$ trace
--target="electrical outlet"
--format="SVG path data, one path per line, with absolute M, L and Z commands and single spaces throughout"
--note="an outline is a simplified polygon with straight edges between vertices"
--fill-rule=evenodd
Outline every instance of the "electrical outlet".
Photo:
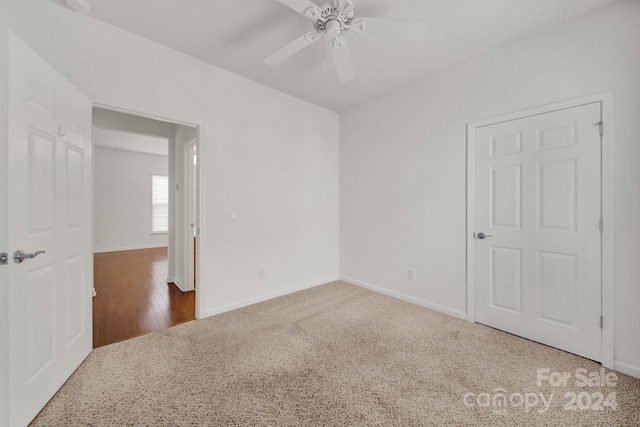
M 261 267 L 258 271 L 258 275 L 259 279 L 263 279 L 266 278 L 266 270 L 262 268 Z
M 417 270 L 409 268 L 411 269 L 408 269 L 408 279 L 414 281 L 416 280 L 416 271 Z

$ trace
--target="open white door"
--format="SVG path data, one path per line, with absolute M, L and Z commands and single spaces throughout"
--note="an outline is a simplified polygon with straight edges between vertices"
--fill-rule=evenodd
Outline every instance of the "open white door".
M 22 250 L 27 254 L 21 263 L 9 260 L 10 310 L 10 360 L 10 426 L 23 426 L 28 424 L 88 355 L 92 347 L 91 311 L 92 307 L 93 268 L 91 234 L 91 201 L 92 187 L 91 102 L 18 38 L 10 34 L 9 145 L 9 250 L 11 259 L 15 251 Z M 45 251 L 32 258 L 39 251 Z

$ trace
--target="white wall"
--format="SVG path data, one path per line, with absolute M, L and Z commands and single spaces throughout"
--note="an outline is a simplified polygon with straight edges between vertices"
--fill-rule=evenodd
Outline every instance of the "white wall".
M 614 132 L 614 144 L 615 298 L 615 351 L 616 367 L 640 377 L 640 312 L 637 308 L 640 297 L 640 138 L 640 1 L 626 1 L 521 42 L 426 78 L 421 82 L 394 92 L 342 114 L 340 131 L 341 227 L 341 276 L 401 294 L 455 315 L 466 316 L 466 124 L 489 117 L 609 90 L 614 90 L 614 123 L 606 123 L 606 132 Z M 407 281 L 408 267 L 417 268 L 417 282 Z
M 0 0 L 0 183 L 7 183 L 8 177 L 7 171 L 8 167 L 7 161 L 8 153 L 8 22 L 7 1 Z M 8 269 L 0 266 L 0 426 L 8 425 L 8 401 L 9 361 L 8 347 L 9 335 L 9 321 L 8 317 L 9 305 L 9 294 Z M 8 236 L 8 210 L 7 185 L 0 184 L 0 252 L 9 252 L 10 248 L 6 247 Z
M 338 247 L 338 115 L 328 110 L 315 106 L 70 10 L 49 0 L 11 0 L 10 26 L 14 32 L 97 103 L 200 125 L 200 156 L 202 167 L 204 216 L 200 224 L 201 228 L 197 313 L 201 317 L 300 288 L 333 280 L 339 276 Z M 236 221 L 220 222 L 220 209 L 235 209 Z M 267 270 L 267 279 L 258 279 L 258 270 L 261 266 Z
M 151 208 L 151 175 L 168 175 L 168 156 L 137 153 L 95 147 L 94 152 L 94 252 L 103 252 L 168 246 L 168 234 L 152 234 Z

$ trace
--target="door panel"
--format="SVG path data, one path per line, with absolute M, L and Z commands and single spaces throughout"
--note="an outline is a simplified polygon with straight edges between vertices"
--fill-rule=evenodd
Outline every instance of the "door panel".
M 493 227 L 520 228 L 521 222 L 521 165 L 510 165 L 491 168 L 491 223 Z
M 520 249 L 491 247 L 491 306 L 497 308 L 517 313 L 521 313 L 522 307 L 522 298 L 521 279 L 522 275 L 521 266 L 521 259 L 522 255 Z
M 601 332 L 599 322 L 601 311 L 601 238 L 599 220 L 601 215 L 600 152 L 600 102 L 476 128 L 474 142 L 474 232 L 490 235 L 483 239 L 474 239 L 475 301 L 476 321 L 595 360 L 601 359 Z
M 20 263 L 9 262 L 10 333 L 9 337 L 10 389 L 10 426 L 27 425 L 91 351 L 91 290 L 93 286 L 91 231 L 91 102 L 17 38 L 10 35 L 9 146 L 9 245 L 11 252 L 21 249 L 26 253 L 45 252 Z
M 29 382 L 35 381 L 49 364 L 53 362 L 55 351 L 54 333 L 55 321 L 55 297 L 54 293 L 55 285 L 55 273 L 52 265 L 48 265 L 42 268 L 29 272 L 28 281 L 28 315 L 26 320 L 28 337 L 28 355 L 29 359 L 28 374 Z
M 65 345 L 69 347 L 86 332 L 86 315 L 83 302 L 87 299 L 87 287 L 83 280 L 86 277 L 85 272 L 84 261 L 82 255 L 78 255 L 65 260 L 65 307 L 69 309 L 65 309 Z M 78 306 L 80 310 L 76 309 Z
M 65 168 L 66 220 L 66 224 L 67 228 L 82 227 L 84 206 L 86 202 L 84 199 L 84 190 L 83 186 L 84 166 L 83 162 L 84 154 L 82 150 L 70 144 L 66 144 L 65 149 Z
M 539 217 L 539 229 L 575 231 L 577 206 L 576 205 L 576 159 L 569 159 L 538 164 L 538 197 L 537 204 L 540 210 Z
M 571 327 L 575 327 L 575 301 L 577 280 L 576 273 L 576 255 L 543 252 L 538 251 L 538 266 L 540 314 L 540 319 L 565 325 Z
M 29 201 L 28 212 L 30 219 L 29 229 L 31 233 L 52 232 L 55 226 L 55 196 L 56 192 L 55 155 L 55 136 L 42 130 L 28 127 L 28 141 L 27 164 L 28 176 L 27 180 Z

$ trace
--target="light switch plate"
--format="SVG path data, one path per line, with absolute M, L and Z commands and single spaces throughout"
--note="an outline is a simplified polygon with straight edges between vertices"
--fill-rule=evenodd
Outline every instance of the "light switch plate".
M 221 221 L 234 221 L 235 219 L 235 211 L 228 209 L 222 209 L 221 212 Z

